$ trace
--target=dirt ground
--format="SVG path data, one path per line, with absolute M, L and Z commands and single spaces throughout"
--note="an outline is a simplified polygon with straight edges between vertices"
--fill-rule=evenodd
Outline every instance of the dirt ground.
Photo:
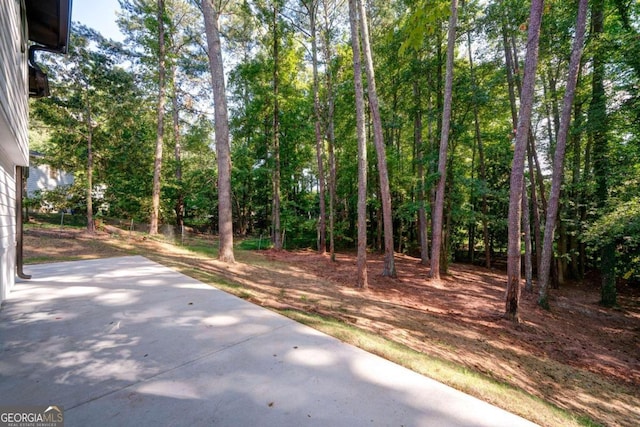
M 369 253 L 368 266 L 369 287 L 365 290 L 355 289 L 356 266 L 355 254 L 339 253 L 334 263 L 327 255 L 320 255 L 313 251 L 263 251 L 252 255 L 252 263 L 223 264 L 173 245 L 125 233 L 118 236 L 103 233 L 93 236 L 71 229 L 29 229 L 25 236 L 25 259 L 39 261 L 54 253 L 59 257 L 71 259 L 112 256 L 139 253 L 175 268 L 195 266 L 205 272 L 243 286 L 249 299 L 264 306 L 279 309 L 290 308 L 333 317 L 383 336 L 427 354 L 457 363 L 519 388 L 578 414 L 584 414 L 607 426 L 640 426 L 640 289 L 624 286 L 619 288 L 619 307 L 609 310 L 598 305 L 599 289 L 595 280 L 583 284 L 571 283 L 551 293 L 551 312 L 537 307 L 535 294 L 523 292 L 521 302 L 521 322 L 516 324 L 503 319 L 506 276 L 503 271 L 459 264 L 452 265 L 449 274 L 438 281 L 428 278 L 429 269 L 414 258 L 396 253 L 397 279 L 381 277 L 382 256 Z

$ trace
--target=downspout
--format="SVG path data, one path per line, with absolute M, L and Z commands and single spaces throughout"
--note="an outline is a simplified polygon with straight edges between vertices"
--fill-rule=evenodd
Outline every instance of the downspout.
M 28 176 L 28 167 L 16 166 L 16 228 L 17 226 L 16 235 L 16 264 L 17 276 L 22 279 L 31 279 L 31 275 L 28 275 L 23 272 L 23 206 L 24 184 L 24 178 Z M 24 172 L 26 168 L 26 175 Z

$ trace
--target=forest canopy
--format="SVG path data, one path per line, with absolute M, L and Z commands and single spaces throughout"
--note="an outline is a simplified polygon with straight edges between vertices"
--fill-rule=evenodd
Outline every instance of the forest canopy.
M 224 72 L 216 78 L 211 68 L 211 27 L 206 28 L 200 0 L 122 0 L 118 24 L 126 39 L 119 44 L 80 24 L 74 24 L 68 56 L 42 56 L 53 96 L 31 102 L 31 126 L 47 135 L 37 146 L 50 164 L 74 173 L 75 183 L 63 203 L 76 211 L 105 216 L 152 223 L 155 180 L 159 186 L 158 222 L 218 233 L 220 221 L 220 144 L 229 145 L 230 160 L 230 210 L 234 236 L 271 236 L 276 246 L 313 248 L 322 251 L 353 250 L 358 244 L 358 184 L 366 168 L 364 216 L 367 250 L 406 252 L 428 264 L 435 235 L 439 240 L 439 271 L 446 272 L 449 262 L 462 261 L 491 266 L 505 264 L 509 240 L 510 186 L 520 110 L 533 4 L 519 1 L 361 0 L 208 0 L 221 41 Z M 524 138 L 521 252 L 530 257 L 533 274 L 539 271 L 558 144 L 566 144 L 561 173 L 550 273 L 553 285 L 584 278 L 588 271 L 600 272 L 604 281 L 613 280 L 613 300 L 603 282 L 603 303 L 615 305 L 615 280 L 640 282 L 640 2 L 625 0 L 595 0 L 589 3 L 584 44 L 575 46 L 579 1 L 546 1 L 542 10 L 529 132 Z M 365 153 L 359 151 L 354 80 L 353 28 L 349 24 L 349 2 L 358 7 L 360 39 L 369 42 L 375 81 L 363 69 Z M 219 99 L 214 103 L 214 86 L 222 80 L 228 111 L 228 139 L 223 143 Z M 573 100 L 565 107 L 571 54 L 581 48 Z M 451 63 L 450 117 L 442 116 L 447 102 L 447 39 L 453 40 Z M 437 184 L 443 184 L 442 217 L 433 228 Z M 384 225 L 385 185 L 382 169 L 387 173 L 391 224 Z M 563 109 L 569 110 L 568 134 L 562 135 Z M 374 97 L 380 120 L 380 136 L 376 132 Z M 158 164 L 158 142 L 163 150 Z M 385 238 L 392 226 L 392 240 Z M 446 135 L 446 151 L 440 151 Z

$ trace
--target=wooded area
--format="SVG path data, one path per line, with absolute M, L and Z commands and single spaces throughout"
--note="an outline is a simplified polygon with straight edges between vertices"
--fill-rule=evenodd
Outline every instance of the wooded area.
M 121 45 L 88 28 L 74 24 L 69 56 L 45 58 L 53 96 L 32 102 L 32 129 L 42 136 L 31 147 L 46 154 L 47 163 L 75 173 L 75 183 L 56 204 L 56 208 L 87 212 L 88 229 L 99 215 L 150 223 L 150 233 L 158 233 L 158 222 L 220 234 L 220 259 L 233 263 L 233 236 L 271 236 L 274 248 L 311 247 L 334 257 L 337 250 L 358 250 L 358 273 L 352 284 L 367 287 L 366 251 L 385 252 L 383 269 L 369 273 L 395 277 L 394 253 L 407 253 L 432 266 L 430 277 L 437 279 L 455 261 L 509 268 L 505 315 L 517 321 L 523 261 L 525 288 L 531 290 L 536 276 L 539 305 L 549 308 L 548 290 L 596 271 L 602 278 L 602 305 L 615 306 L 617 282 L 640 283 L 640 3 L 632 0 L 521 1 L 329 0 L 123 0 L 119 25 L 127 40 Z

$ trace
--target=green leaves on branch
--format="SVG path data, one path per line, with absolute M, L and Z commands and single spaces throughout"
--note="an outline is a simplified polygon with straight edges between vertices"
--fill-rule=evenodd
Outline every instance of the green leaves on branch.
M 608 246 L 615 247 L 618 260 L 618 268 L 623 278 L 640 280 L 640 197 L 636 197 L 626 202 L 620 203 L 614 207 L 612 211 L 602 216 L 589 227 L 584 235 L 585 242 L 597 251 Z

